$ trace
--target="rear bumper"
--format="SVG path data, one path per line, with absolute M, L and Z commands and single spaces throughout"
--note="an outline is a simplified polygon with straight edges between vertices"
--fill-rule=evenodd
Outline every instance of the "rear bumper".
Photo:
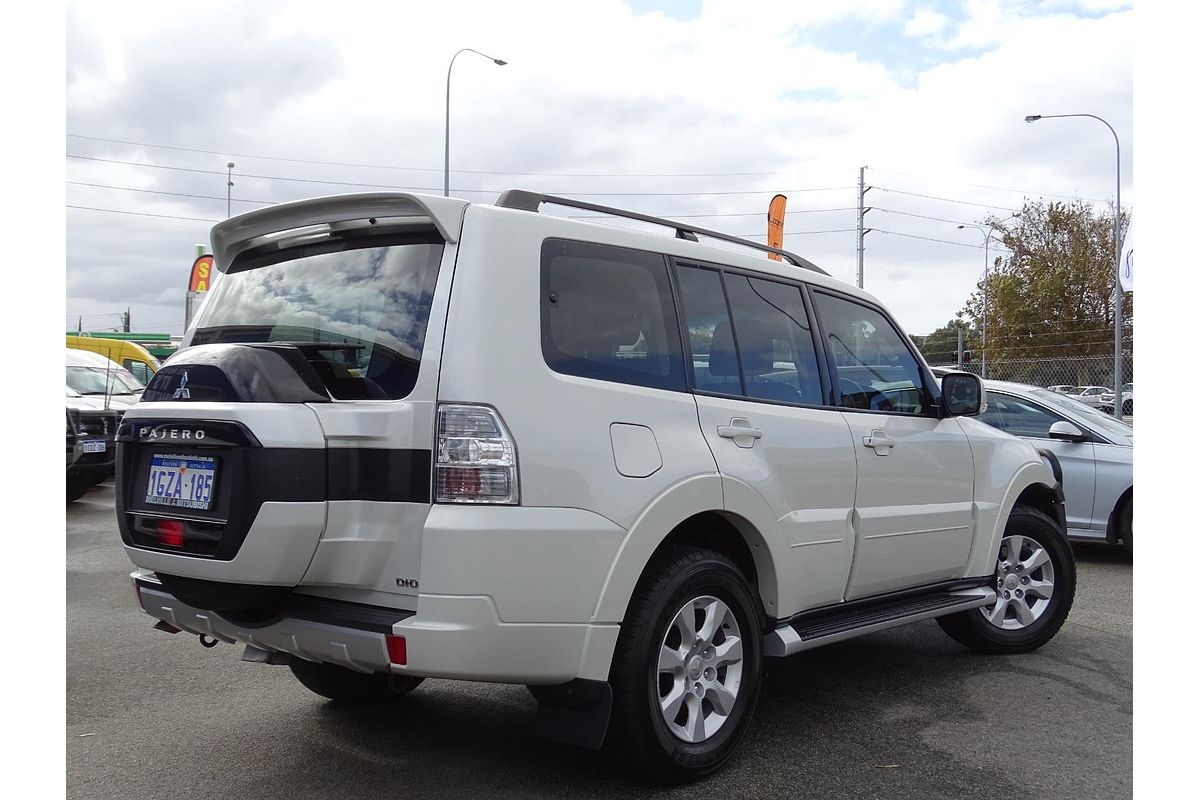
M 265 624 L 240 621 L 227 615 L 193 607 L 170 595 L 151 571 L 139 570 L 131 574 L 144 612 L 189 633 L 208 636 L 230 644 L 240 643 L 317 662 L 330 663 L 360 672 L 380 672 L 506 683 L 557 684 L 579 678 L 606 681 L 619 626 L 591 624 L 502 623 L 491 600 L 485 596 L 421 595 L 417 613 L 310 598 Z M 390 634 L 406 640 L 407 664 L 393 664 L 389 658 L 386 637 Z

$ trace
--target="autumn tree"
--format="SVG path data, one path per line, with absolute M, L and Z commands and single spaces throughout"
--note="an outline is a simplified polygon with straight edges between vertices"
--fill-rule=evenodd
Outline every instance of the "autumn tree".
M 1097 357 L 1094 362 L 1062 361 L 1060 382 L 1088 383 L 1098 381 L 1102 356 L 1112 359 L 1114 338 L 1113 299 L 1114 245 L 1113 241 L 1114 209 L 1098 210 L 1078 199 L 1072 202 L 1026 202 L 1018 216 L 1005 220 L 990 218 L 985 223 L 994 226 L 1001 244 L 1009 253 L 995 258 L 986 280 L 980 281 L 961 313 L 982 331 L 986 302 L 988 364 L 1032 359 L 1049 360 L 1090 356 Z M 1132 354 L 1132 294 L 1123 293 L 1124 353 Z M 982 340 L 972 338 L 972 349 L 982 354 Z M 1121 214 L 1122 233 L 1128 225 L 1128 216 Z

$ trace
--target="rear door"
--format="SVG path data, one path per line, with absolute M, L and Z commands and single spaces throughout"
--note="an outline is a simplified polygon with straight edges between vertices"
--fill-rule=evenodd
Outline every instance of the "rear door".
M 827 404 L 828 391 L 800 286 L 691 263 L 677 265 L 681 304 L 690 348 L 693 384 L 701 427 L 726 484 L 726 506 L 735 492 L 754 491 L 770 506 L 777 529 L 770 533 L 785 545 L 789 561 L 780 565 L 780 616 L 842 600 L 853 549 L 849 526 L 855 479 L 855 464 L 849 432 L 841 415 Z
M 973 542 L 973 510 L 974 466 L 967 438 L 955 418 L 940 418 L 926 375 L 903 334 L 881 310 L 843 295 L 813 290 L 812 296 L 821 326 L 837 404 L 851 432 L 857 461 L 857 488 L 854 502 L 855 554 L 846 597 L 852 599 L 962 577 Z

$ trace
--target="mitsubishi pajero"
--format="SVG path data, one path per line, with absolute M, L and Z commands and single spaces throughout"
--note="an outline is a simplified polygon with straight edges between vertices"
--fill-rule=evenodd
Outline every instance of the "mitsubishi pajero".
M 693 226 L 559 197 L 510 190 L 493 205 L 412 194 L 359 194 L 287 203 L 217 223 L 210 238 L 220 277 L 182 345 L 125 416 L 118 435 L 117 516 L 138 602 L 163 630 L 242 646 L 245 661 L 285 665 L 314 693 L 343 703 L 394 702 L 430 677 L 527 685 L 538 702 L 538 731 L 583 746 L 619 748 L 638 768 L 664 783 L 694 780 L 721 767 L 751 724 L 766 660 L 932 617 L 963 646 L 990 653 L 1030 652 L 1053 637 L 1069 613 L 1076 583 L 1054 458 L 973 418 L 987 401 L 977 376 L 952 372 L 939 383 L 881 302 L 791 253 Z M 621 217 L 669 235 L 552 215 L 543 206 Z

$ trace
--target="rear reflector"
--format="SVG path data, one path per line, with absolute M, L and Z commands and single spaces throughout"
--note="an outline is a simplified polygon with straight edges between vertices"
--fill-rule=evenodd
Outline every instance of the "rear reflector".
M 167 546 L 178 547 L 183 547 L 184 524 L 182 521 L 174 520 L 158 520 L 156 528 L 159 544 Z
M 404 637 L 391 635 L 386 635 L 385 637 L 389 661 L 393 664 L 406 665 L 407 661 L 406 641 Z

